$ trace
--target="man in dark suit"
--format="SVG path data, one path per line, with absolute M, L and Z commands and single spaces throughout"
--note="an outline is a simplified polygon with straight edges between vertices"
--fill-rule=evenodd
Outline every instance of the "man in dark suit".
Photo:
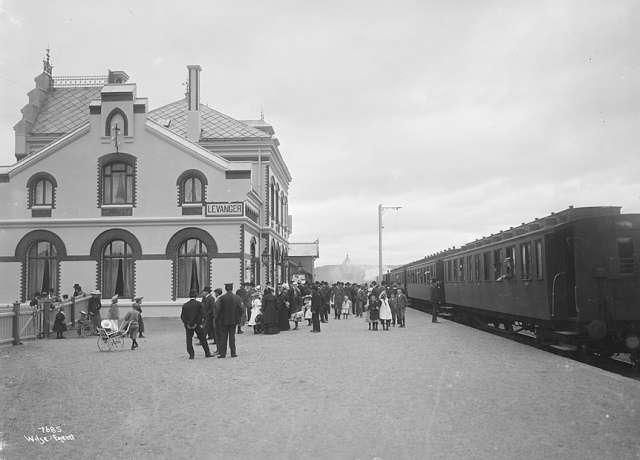
M 220 326 L 220 333 L 218 337 L 219 341 L 218 346 L 218 358 L 226 358 L 227 342 L 231 351 L 231 357 L 237 357 L 235 341 L 235 336 L 236 328 L 239 323 L 242 313 L 242 301 L 239 296 L 233 293 L 233 283 L 224 284 L 226 293 L 217 298 L 215 305 L 215 315 Z
M 183 305 L 181 315 L 181 319 L 184 325 L 186 333 L 186 339 L 187 351 L 189 355 L 189 359 L 194 359 L 194 351 L 192 342 L 194 333 L 196 334 L 205 352 L 205 357 L 212 357 L 202 326 L 203 316 L 203 304 L 196 299 L 198 292 L 196 291 L 190 291 L 190 300 Z
M 204 324 L 204 331 L 205 335 L 211 340 L 210 344 L 215 344 L 216 340 L 214 324 L 214 313 L 215 299 L 212 295 L 211 291 L 211 287 L 207 286 L 203 289 L 204 295 L 202 302 L 203 306 Z
M 320 327 L 320 317 L 323 307 L 323 300 L 321 295 L 318 289 L 318 286 L 314 284 L 312 291 L 311 307 L 313 328 L 311 332 L 321 332 Z

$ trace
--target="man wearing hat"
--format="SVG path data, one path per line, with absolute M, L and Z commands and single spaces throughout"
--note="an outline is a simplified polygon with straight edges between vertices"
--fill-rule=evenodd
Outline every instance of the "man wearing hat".
M 143 323 L 141 304 L 143 297 L 135 297 L 133 305 L 132 303 L 132 308 L 139 313 L 137 323 L 138 321 L 138 337 L 141 338 L 145 338 L 144 334 L 143 336 L 144 330 L 144 321 Z
M 220 330 L 218 348 L 218 358 L 225 358 L 228 344 L 231 351 L 231 357 L 237 357 L 235 341 L 235 336 L 236 328 L 240 321 L 242 314 L 242 301 L 239 296 L 233 293 L 233 283 L 225 283 L 225 293 L 216 299 L 215 308 L 215 315 L 217 320 L 220 325 Z
M 96 333 L 99 326 L 101 322 L 101 316 L 100 312 L 101 306 L 101 300 L 100 302 L 101 293 L 98 289 L 91 292 L 91 298 L 89 299 L 87 309 L 93 325 L 93 332 Z
M 189 292 L 190 300 L 183 305 L 181 315 L 181 319 L 184 325 L 186 334 L 186 343 L 189 359 L 194 359 L 193 337 L 194 332 L 198 338 L 207 358 L 212 357 L 208 344 L 201 325 L 203 317 L 203 304 L 196 299 L 198 292 L 194 290 Z
M 216 340 L 214 324 L 214 315 L 215 299 L 212 294 L 212 290 L 210 286 L 206 286 L 203 290 L 204 294 L 202 301 L 203 306 L 204 324 L 204 331 L 205 335 L 212 341 L 208 342 L 211 344 L 215 344 Z

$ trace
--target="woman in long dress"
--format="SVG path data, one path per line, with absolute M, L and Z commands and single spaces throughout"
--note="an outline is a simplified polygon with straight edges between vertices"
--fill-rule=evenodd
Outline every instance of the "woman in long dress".
M 387 297 L 386 291 L 383 291 L 380 296 L 380 319 L 384 330 L 388 330 L 391 322 L 392 316 L 391 309 Z
M 276 306 L 276 298 L 273 293 L 271 287 L 266 287 L 264 295 L 262 299 L 262 303 L 263 325 L 265 334 L 278 334 L 280 331 L 278 327 L 278 314 Z
M 369 329 L 376 331 L 378 330 L 379 311 L 380 305 L 380 300 L 372 293 L 369 298 L 368 308 L 369 316 Z
M 108 313 L 108 318 L 111 323 L 111 329 L 117 331 L 119 328 L 118 323 L 119 325 L 119 313 L 118 298 L 117 294 L 112 297 L 111 302 Z

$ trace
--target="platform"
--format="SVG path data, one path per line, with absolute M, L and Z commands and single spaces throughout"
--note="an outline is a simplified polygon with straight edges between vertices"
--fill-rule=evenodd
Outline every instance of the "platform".
M 0 458 L 199 458 L 302 458 L 389 459 L 476 458 L 499 459 L 559 458 L 570 459 L 637 458 L 640 454 L 638 423 L 640 415 L 640 382 L 620 376 L 445 320 L 432 325 L 430 316 L 409 309 L 406 329 L 370 332 L 364 319 L 330 320 L 317 335 L 308 327 L 271 336 L 245 334 L 237 337 L 239 359 L 204 359 L 202 349 L 196 345 L 196 360 L 187 360 L 182 326 L 176 319 L 147 319 L 147 337 L 138 351 L 98 352 L 95 338 L 39 341 L 0 349 L 1 388 L 0 395 Z M 60 426 L 60 435 L 73 435 L 73 440 L 40 443 L 26 439 L 45 425 Z

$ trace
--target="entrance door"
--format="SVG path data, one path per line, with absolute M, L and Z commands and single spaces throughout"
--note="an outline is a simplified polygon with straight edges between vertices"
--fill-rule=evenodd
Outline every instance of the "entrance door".
M 548 270 L 548 279 L 547 283 L 550 301 L 550 313 L 552 318 L 563 319 L 573 318 L 577 316 L 577 312 L 575 306 L 575 267 L 573 233 L 572 228 L 565 228 L 545 236 L 546 245 L 546 258 Z

